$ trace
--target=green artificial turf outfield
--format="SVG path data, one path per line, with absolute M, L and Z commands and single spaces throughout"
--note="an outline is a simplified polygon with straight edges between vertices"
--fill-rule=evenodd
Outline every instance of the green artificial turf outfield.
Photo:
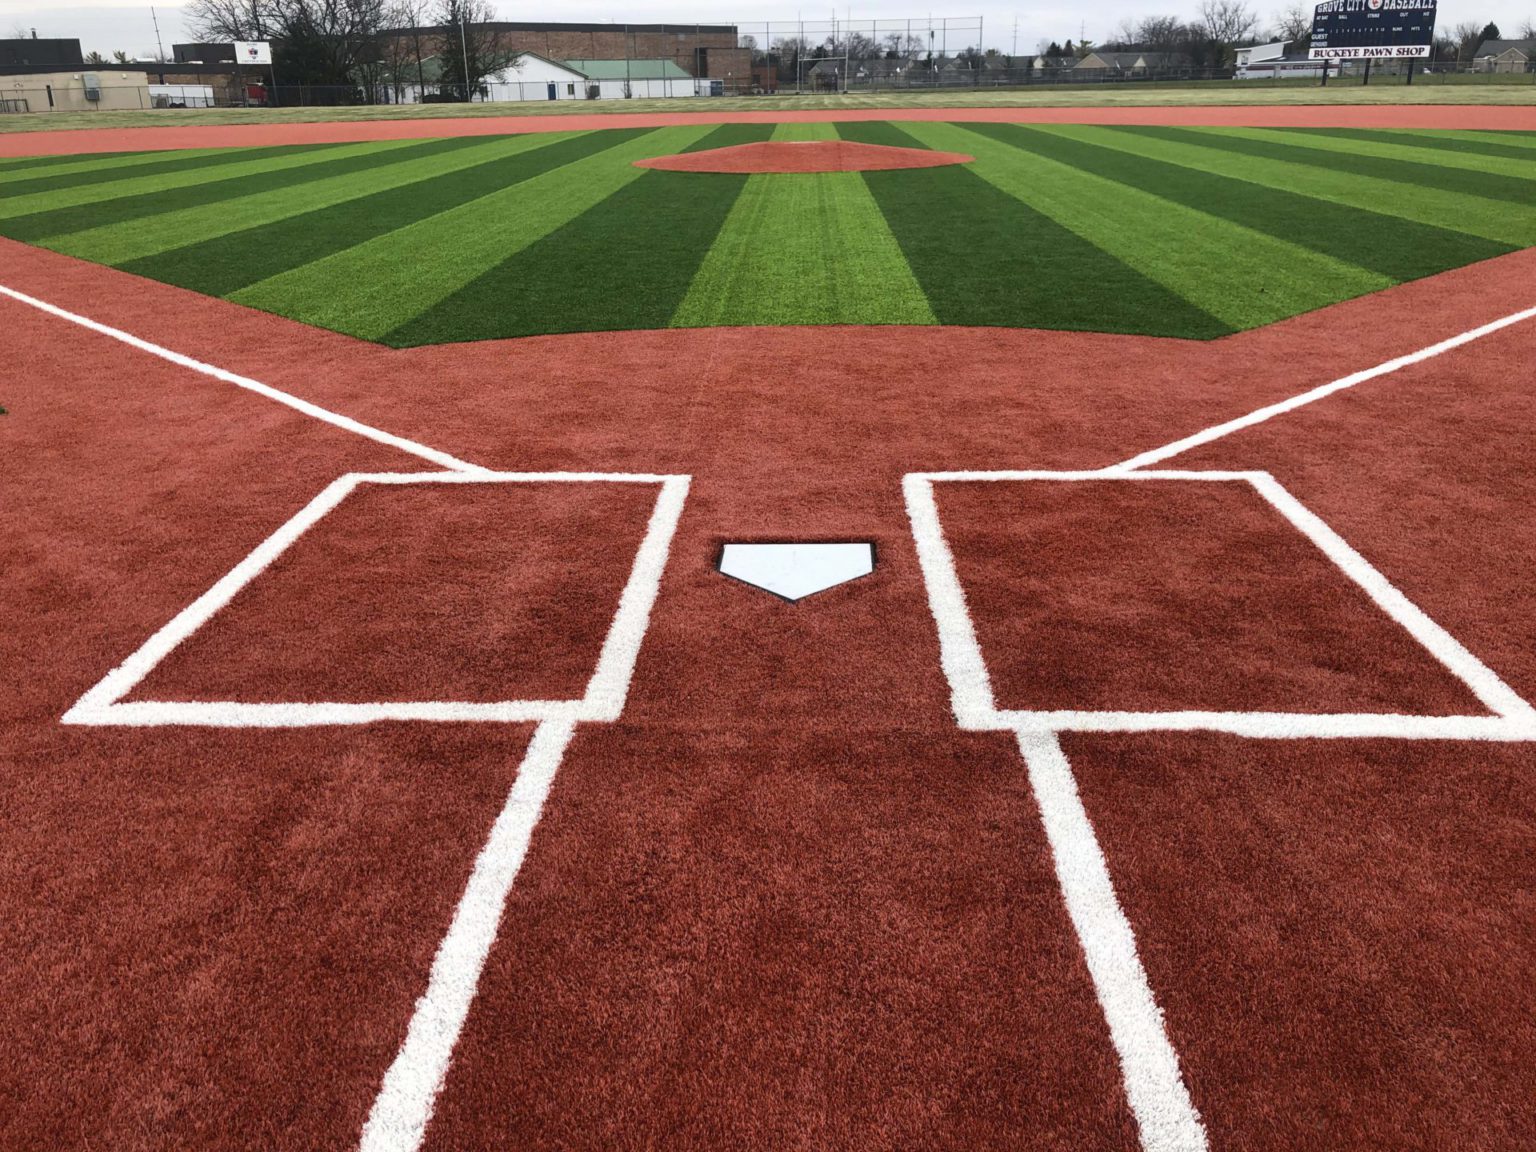
M 0 162 L 0 234 L 363 338 L 399 346 L 574 331 L 679 326 L 842 323 L 1006 325 L 1210 339 L 1536 243 L 1536 139 L 1511 133 L 877 123 L 833 125 L 712 125 L 369 143 Z M 734 175 L 636 169 L 635 159 L 765 140 L 833 137 L 971 154 L 964 166 L 863 173 Z

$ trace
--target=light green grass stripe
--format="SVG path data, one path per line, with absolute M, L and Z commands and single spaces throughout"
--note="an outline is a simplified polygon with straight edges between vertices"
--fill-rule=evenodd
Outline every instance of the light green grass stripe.
M 125 156 L 116 155 L 107 158 L 82 157 L 70 162 L 42 167 L 30 167 L 0 172 L 0 185 L 21 181 L 117 169 L 128 169 L 145 164 L 160 163 L 175 159 L 194 159 L 232 150 L 219 148 L 146 152 Z
M 171 172 L 153 176 L 127 177 L 123 179 L 15 197 L 0 201 L 0 219 L 4 219 L 185 187 L 225 182 L 263 173 L 298 168 L 353 156 L 421 145 L 419 139 L 354 144 L 267 157 L 257 160 Z
M 1343 138 L 1290 130 L 1280 131 L 1257 129 L 1219 127 L 1204 130 L 1212 134 L 1251 139 L 1333 153 L 1377 157 L 1506 176 L 1523 179 L 1536 179 L 1536 151 L 1530 160 L 1457 152 L 1426 146 L 1415 147 L 1407 140 L 1400 144 L 1353 138 Z M 1536 200 L 1536 184 L 1531 192 Z
M 1536 245 L 1536 213 L 1523 212 L 1507 203 L 1470 195 L 1326 169 L 1312 165 L 1294 164 L 1161 138 L 1137 130 L 1076 126 L 1069 129 L 1039 126 L 1118 150 L 1317 198 L 1479 236 L 1521 247 Z
M 487 143 L 445 153 L 395 161 L 379 167 L 305 183 L 286 189 L 270 191 L 90 229 L 47 240 L 46 248 L 100 263 L 119 264 L 317 210 L 339 203 L 443 175 L 570 138 L 577 133 L 568 132 L 493 138 Z
M 770 140 L 777 142 L 825 141 L 838 139 L 836 124 L 829 122 L 824 123 L 782 123 L 775 126 Z
M 1445 137 L 1461 137 L 1471 140 L 1536 150 L 1536 131 L 1516 135 L 1487 131 L 1465 130 L 1432 133 L 1426 132 L 1426 135 L 1437 135 Z
M 861 173 L 759 174 L 749 178 L 671 322 L 673 326 L 831 324 L 932 324 L 937 322 L 930 306 Z
M 1212 316 L 1236 328 L 1254 327 L 1391 285 L 1391 279 L 1228 221 L 950 124 L 902 123 L 902 129 L 932 147 L 975 155 L 972 171 Z
M 376 340 L 411 320 L 524 248 L 566 224 L 649 170 L 633 167 L 634 160 L 674 153 L 715 129 L 715 124 L 659 129 L 554 170 L 247 287 L 230 296 L 235 301 L 365 339 Z

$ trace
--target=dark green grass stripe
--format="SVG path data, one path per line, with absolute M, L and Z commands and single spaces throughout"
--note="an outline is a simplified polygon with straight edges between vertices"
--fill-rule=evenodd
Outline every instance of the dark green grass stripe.
M 835 127 L 841 138 L 849 141 L 875 145 L 927 149 L 927 145 L 904 133 L 895 125 L 886 121 L 839 122 Z
M 309 144 L 226 150 L 214 154 L 189 157 L 168 153 L 168 159 L 135 165 L 97 168 L 71 173 L 37 177 L 0 184 L 0 199 L 63 188 L 69 188 L 129 178 L 160 175 L 173 172 L 217 167 L 231 163 L 337 148 L 337 144 Z
M 1368 156 L 1357 156 L 1341 152 L 1326 152 L 1274 142 L 1192 129 L 1154 126 L 1113 126 L 1119 131 L 1210 147 L 1232 152 L 1393 181 L 1405 185 L 1404 194 L 1411 195 L 1411 185 L 1418 185 L 1503 201 L 1525 204 L 1536 203 L 1536 181 L 1463 169 L 1444 168 L 1431 164 Z
M 445 342 L 591 330 L 664 328 L 687 292 L 748 177 L 744 175 L 651 171 L 555 232 L 513 256 L 388 335 L 382 342 L 399 347 Z M 712 134 L 688 150 L 720 145 L 719 138 L 745 144 L 739 133 Z
M 9 159 L 0 162 L 0 172 L 8 172 L 66 164 L 79 163 L 96 160 L 104 162 L 141 154 L 134 152 L 112 152 L 110 153 L 86 153 L 39 156 Z
M 333 206 L 123 264 L 126 271 L 212 295 L 227 296 L 250 285 L 320 259 L 578 160 L 642 133 L 642 128 L 588 133 L 439 177 L 340 203 Z
M 683 153 L 694 152 L 766 141 L 771 138 L 775 125 L 768 124 L 734 123 L 722 125 L 706 136 L 683 149 Z
M 1066 164 L 1370 270 L 1402 282 L 1514 251 L 1513 247 L 1474 236 L 1325 201 L 1224 176 L 1136 156 L 1047 131 L 1009 124 L 974 124 L 971 130 Z
M 940 323 L 1044 328 L 1176 336 L 1207 339 L 1229 334 L 1233 329 L 960 165 L 938 168 L 864 173 L 864 177 Z
M 1335 128 L 1283 128 L 1275 131 L 1312 135 L 1439 149 L 1463 154 L 1484 155 L 1530 161 L 1536 159 L 1536 152 L 1530 148 L 1459 136 L 1437 135 L 1398 130 Z
M 253 194 L 283 189 L 298 184 L 373 168 L 431 154 L 450 151 L 484 142 L 481 138 L 463 137 L 351 154 L 343 158 L 255 174 L 235 179 L 224 179 L 34 213 L 0 221 L 0 234 L 22 241 L 37 241 L 50 237 Z

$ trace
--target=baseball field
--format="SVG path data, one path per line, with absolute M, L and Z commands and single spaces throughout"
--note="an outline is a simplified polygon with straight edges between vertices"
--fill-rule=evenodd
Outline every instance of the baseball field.
M 0 134 L 0 604 L 0 1101 L 0 1148 L 158 1149 L 1251 1150 L 1527 1150 L 1536 1144 L 1536 249 L 1536 106 L 1054 108 L 989 105 L 130 126 Z

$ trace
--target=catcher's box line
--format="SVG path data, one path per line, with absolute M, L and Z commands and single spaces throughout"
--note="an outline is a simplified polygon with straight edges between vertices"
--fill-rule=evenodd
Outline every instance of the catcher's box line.
M 1536 710 L 1489 668 L 1419 608 L 1268 473 L 1252 471 L 1139 471 L 958 471 L 910 474 L 902 479 L 916 547 L 940 641 L 941 661 L 950 685 L 954 712 L 960 727 L 972 730 L 1053 731 L 1160 731 L 1198 729 L 1226 731 L 1252 737 L 1284 739 L 1369 736 L 1414 739 L 1536 740 Z M 999 709 L 952 554 L 940 524 L 932 487 L 941 482 L 1149 482 L 1246 483 L 1318 548 L 1348 578 L 1454 676 L 1489 710 L 1489 715 L 1448 717 L 1378 713 L 1309 713 L 1250 711 L 1040 711 Z
M 481 470 L 474 472 L 420 473 L 348 473 L 330 484 L 225 575 L 92 687 L 60 718 L 64 724 L 149 726 L 174 724 L 228 727 L 276 727 L 354 724 L 384 720 L 525 722 L 530 721 L 612 721 L 619 716 L 688 487 L 688 477 L 621 473 L 498 473 Z M 660 491 L 584 696 L 576 700 L 322 702 L 156 701 L 121 702 L 155 667 L 361 485 L 484 484 L 494 483 L 633 483 L 658 485 Z

